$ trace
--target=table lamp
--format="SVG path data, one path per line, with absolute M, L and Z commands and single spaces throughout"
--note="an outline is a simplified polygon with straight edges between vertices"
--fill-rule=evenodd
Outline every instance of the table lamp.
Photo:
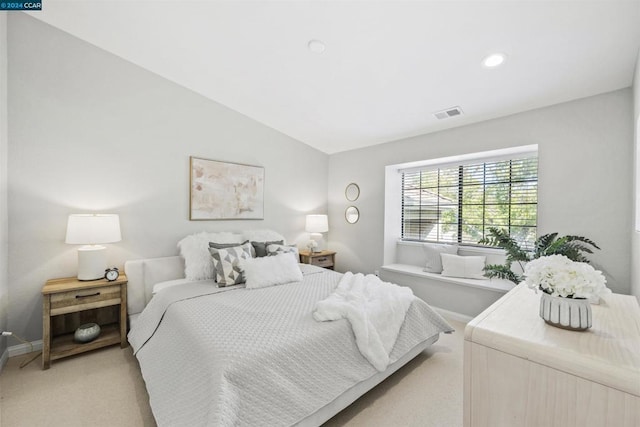
M 71 214 L 68 218 L 67 229 L 65 243 L 70 244 L 76 244 L 85 245 L 78 248 L 78 270 L 77 279 L 83 281 L 96 280 L 104 277 L 107 264 L 106 247 L 101 244 L 117 242 L 121 240 L 121 236 L 119 218 L 118 214 Z
M 305 231 L 311 233 L 310 240 L 307 245 L 311 252 L 319 252 L 319 244 L 318 240 L 322 239 L 322 233 L 327 232 L 328 230 L 328 219 L 327 215 L 306 215 L 306 224 Z

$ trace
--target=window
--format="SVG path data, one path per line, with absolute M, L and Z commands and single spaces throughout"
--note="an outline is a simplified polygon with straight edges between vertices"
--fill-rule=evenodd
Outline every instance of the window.
M 401 236 L 403 240 L 409 240 L 476 245 L 479 240 L 484 237 L 489 227 L 505 228 L 523 247 L 532 248 L 536 237 L 537 213 L 537 156 L 529 154 L 510 159 L 479 163 L 437 166 L 402 171 L 402 225 Z

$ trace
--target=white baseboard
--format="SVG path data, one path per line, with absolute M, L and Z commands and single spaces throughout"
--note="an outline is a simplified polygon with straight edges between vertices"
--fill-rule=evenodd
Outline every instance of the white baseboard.
M 42 350 L 43 343 L 42 340 L 37 340 L 31 342 L 33 348 L 29 345 L 25 343 L 21 343 L 13 346 L 8 347 L 8 357 L 12 357 L 28 353 L 32 351 L 37 351 Z
M 25 343 L 21 343 L 7 348 L 0 357 L 0 373 L 1 373 L 9 358 L 29 353 L 32 351 L 38 351 L 42 350 L 43 343 L 42 340 L 31 341 L 31 345 Z
M 473 319 L 474 318 L 463 314 L 447 310 L 437 307 L 431 306 L 434 310 L 444 317 L 452 320 L 461 322 L 466 324 L 467 323 Z

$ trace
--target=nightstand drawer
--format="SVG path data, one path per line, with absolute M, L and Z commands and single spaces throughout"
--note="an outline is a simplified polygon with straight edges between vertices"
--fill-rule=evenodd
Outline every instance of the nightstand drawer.
M 328 255 L 330 256 L 312 257 L 311 260 L 310 264 L 321 267 L 325 267 L 324 268 L 333 266 L 334 262 L 333 261 L 333 256 Z
M 79 310 L 83 310 L 103 307 L 120 304 L 121 300 L 121 285 L 115 285 L 113 286 L 108 286 L 62 292 L 50 295 L 51 309 L 51 315 L 56 315 L 70 313 Z
M 299 252 L 300 256 L 300 262 L 324 268 L 330 269 L 334 269 L 335 265 L 335 256 L 336 252 L 327 250 L 317 252 L 303 251 L 305 250 Z

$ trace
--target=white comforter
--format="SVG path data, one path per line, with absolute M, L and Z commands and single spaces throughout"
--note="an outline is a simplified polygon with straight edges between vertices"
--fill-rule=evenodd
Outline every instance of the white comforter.
M 410 288 L 404 287 L 381 281 L 377 276 L 371 275 L 356 274 L 346 272 L 335 291 L 328 297 L 318 303 L 313 314 L 314 318 L 319 321 L 330 321 L 345 318 L 349 320 L 355 336 L 357 345 L 363 356 L 379 371 L 384 371 L 388 366 L 390 361 L 389 356 L 396 341 L 408 309 L 415 298 Z
M 318 301 L 324 299 L 334 291 L 342 275 L 331 271 L 306 269 L 303 282 L 252 290 L 241 288 L 217 288 L 209 283 L 193 283 L 169 288 L 157 294 L 141 314 L 129 334 L 129 340 L 139 362 L 158 426 L 291 426 L 304 420 L 361 382 L 378 373 L 359 352 L 350 325 L 346 320 L 331 322 L 316 322 L 311 314 Z M 392 363 L 423 341 L 437 337 L 438 333 L 451 330 L 450 326 L 423 301 L 416 299 L 411 306 L 390 357 Z

